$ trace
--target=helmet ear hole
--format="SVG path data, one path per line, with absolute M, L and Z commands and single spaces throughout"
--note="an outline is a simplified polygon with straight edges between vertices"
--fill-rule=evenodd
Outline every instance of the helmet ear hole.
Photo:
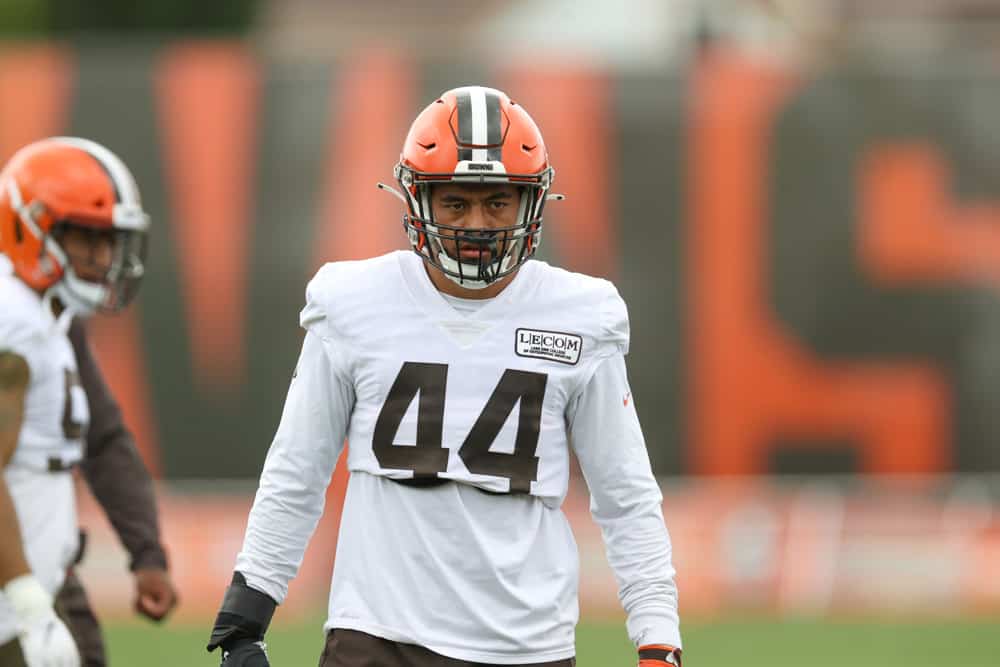
M 17 244 L 23 243 L 24 237 L 21 220 L 15 217 L 14 222 L 14 236 Z

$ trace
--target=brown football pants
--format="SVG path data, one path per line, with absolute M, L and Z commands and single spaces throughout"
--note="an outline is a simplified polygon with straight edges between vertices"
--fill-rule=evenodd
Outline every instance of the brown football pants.
M 27 667 L 18 639 L 16 638 L 0 646 L 0 667 Z
M 484 663 L 469 662 L 445 657 L 419 646 L 394 642 L 353 630 L 336 629 L 328 633 L 325 649 L 320 659 L 319 667 L 490 667 Z M 563 660 L 525 665 L 512 665 L 504 667 L 575 667 L 575 657 Z
M 64 584 L 56 596 L 54 605 L 57 613 L 66 624 L 76 643 L 81 656 L 81 667 L 105 667 L 107 663 L 104 644 L 99 623 L 91 607 L 85 591 L 74 570 L 69 569 Z

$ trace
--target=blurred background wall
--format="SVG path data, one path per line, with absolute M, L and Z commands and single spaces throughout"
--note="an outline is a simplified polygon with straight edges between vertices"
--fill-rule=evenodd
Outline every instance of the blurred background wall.
M 257 474 L 274 430 L 302 335 L 296 323 L 307 280 L 325 261 L 360 258 L 404 247 L 399 202 L 374 188 L 390 178 L 408 122 L 441 91 L 472 82 L 503 88 L 530 111 L 543 130 L 565 202 L 548 207 L 542 257 L 568 268 L 612 278 L 629 304 L 632 327 L 631 379 L 655 471 L 662 477 L 685 605 L 698 613 L 736 607 L 823 612 L 840 609 L 998 611 L 1000 602 L 1000 5 L 993 0 L 620 0 L 356 2 L 299 0 L 139 3 L 120 0 L 0 0 L 0 160 L 28 141 L 51 134 L 84 135 L 109 145 L 132 167 L 155 223 L 148 272 L 139 302 L 122 317 L 92 321 L 96 348 L 153 472 L 163 481 L 165 528 L 190 614 L 210 614 L 232 567 Z M 567 504 L 584 552 L 586 610 L 614 609 L 617 604 L 596 531 L 587 520 L 585 489 L 576 487 Z M 289 605 L 307 607 L 325 596 L 343 476 L 331 487 L 329 508 Z M 122 604 L 121 554 L 93 506 L 84 504 L 84 520 L 97 536 L 87 565 L 105 605 Z

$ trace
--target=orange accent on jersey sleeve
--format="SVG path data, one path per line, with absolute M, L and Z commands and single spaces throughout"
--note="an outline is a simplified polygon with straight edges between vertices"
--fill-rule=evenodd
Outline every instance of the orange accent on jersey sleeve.
M 663 651 L 669 654 L 677 650 L 676 647 L 669 645 L 643 645 L 638 648 L 640 655 L 645 651 L 650 650 L 656 650 Z M 657 659 L 646 658 L 639 660 L 638 667 L 662 667 L 666 664 L 673 664 Z M 676 657 L 678 666 L 680 663 L 680 658 L 678 654 Z

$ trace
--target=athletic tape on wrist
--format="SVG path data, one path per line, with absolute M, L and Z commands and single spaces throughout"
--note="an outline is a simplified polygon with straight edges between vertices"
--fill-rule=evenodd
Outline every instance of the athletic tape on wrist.
M 3 592 L 19 619 L 27 621 L 37 618 L 52 610 L 53 600 L 52 595 L 46 591 L 36 577 L 31 574 L 25 574 L 9 581 L 3 588 Z

